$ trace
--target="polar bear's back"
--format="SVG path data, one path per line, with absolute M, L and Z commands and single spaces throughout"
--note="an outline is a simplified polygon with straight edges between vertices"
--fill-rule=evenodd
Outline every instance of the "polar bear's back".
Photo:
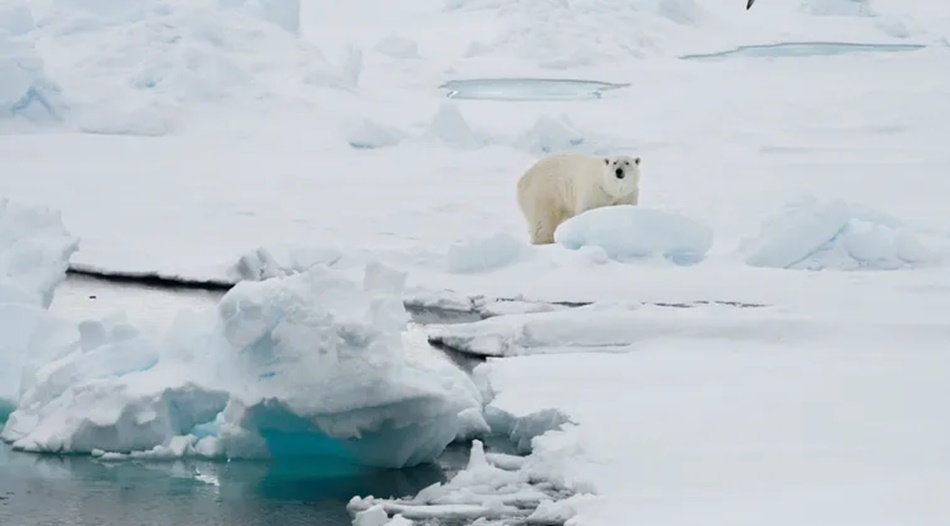
M 572 178 L 575 174 L 600 169 L 601 157 L 581 153 L 563 152 L 549 155 L 539 160 L 529 168 L 526 175 L 534 173 L 546 178 Z
M 567 152 L 549 155 L 535 162 L 523 175 L 518 183 L 518 192 L 519 202 L 524 206 L 531 204 L 524 201 L 531 200 L 548 204 L 573 202 L 574 198 L 576 179 L 580 177 L 586 178 L 591 171 L 599 169 L 600 158 L 585 154 Z

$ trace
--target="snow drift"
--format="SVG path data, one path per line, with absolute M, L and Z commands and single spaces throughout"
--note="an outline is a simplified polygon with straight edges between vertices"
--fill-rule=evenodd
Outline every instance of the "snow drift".
M 93 453 L 111 458 L 195 455 L 210 457 L 249 458 L 306 455 L 373 466 L 402 467 L 433 460 L 464 428 L 471 428 L 472 408 L 480 410 L 480 394 L 469 378 L 450 363 L 423 359 L 402 341 L 408 317 L 400 299 L 404 276 L 379 265 L 368 265 L 361 283 L 321 266 L 293 276 L 239 284 L 221 299 L 216 312 L 183 312 L 164 336 L 134 329 L 120 318 L 85 322 L 80 326 L 78 338 L 63 345 L 51 361 L 26 368 L 24 391 L 1 436 L 27 451 Z

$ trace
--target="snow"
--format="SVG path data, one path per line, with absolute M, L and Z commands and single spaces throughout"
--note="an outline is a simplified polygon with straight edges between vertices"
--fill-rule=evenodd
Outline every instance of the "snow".
M 377 52 L 392 58 L 399 59 L 420 59 L 418 44 L 414 41 L 398 35 L 390 35 L 377 42 L 373 49 Z
M 842 336 L 802 336 L 791 326 L 769 342 L 675 337 L 639 345 L 630 353 L 535 356 L 494 361 L 483 367 L 498 395 L 491 404 L 518 415 L 553 405 L 566 410 L 577 424 L 534 440 L 536 463 L 547 457 L 555 459 L 565 485 L 600 497 L 581 507 L 573 519 L 582 524 L 607 524 L 612 518 L 633 515 L 651 523 L 690 524 L 713 517 L 721 524 L 832 524 L 837 523 L 894 524 L 910 517 L 922 524 L 940 524 L 949 513 L 941 490 L 950 480 L 943 448 L 950 431 L 939 407 L 946 392 L 947 353 L 942 350 L 946 335 L 921 333 L 887 337 L 878 332 L 846 331 Z M 562 461 L 569 450 L 571 461 Z
M 686 217 L 665 211 L 629 205 L 604 207 L 586 211 L 567 220 L 558 227 L 554 234 L 555 242 L 567 248 L 575 250 L 585 247 L 597 247 L 605 251 L 608 256 L 614 259 L 638 258 L 651 256 L 664 258 L 678 264 L 696 263 L 708 252 L 713 242 L 713 233 L 710 228 Z
M 35 23 L 32 12 L 27 6 L 13 4 L 0 7 L 0 28 L 10 36 L 15 37 L 28 33 L 34 27 Z
M 347 135 L 347 141 L 353 148 L 364 149 L 369 149 L 380 148 L 398 145 L 404 139 L 406 134 L 398 129 L 368 120 L 363 120 L 353 126 Z
M 301 90 L 325 89 L 340 84 L 340 74 L 318 51 L 294 37 L 299 25 L 299 0 L 148 0 L 132 3 L 97 0 L 47 0 L 35 2 L 15 1 L 3 19 L 17 37 L 5 37 L 0 31 L 0 69 L 5 87 L 0 92 L 0 114 L 22 113 L 31 105 L 30 117 L 37 120 L 40 109 L 70 129 L 96 134 L 158 136 L 173 132 L 193 117 L 189 108 L 224 101 L 248 104 L 261 100 L 282 100 L 289 104 L 300 104 Z
M 741 1 L 629 0 L 499 2 L 494 0 L 295 2 L 18 0 L 0 8 L 0 196 L 62 211 L 62 221 L 82 242 L 70 263 L 82 269 L 242 284 L 227 297 L 170 321 L 164 306 L 122 319 L 98 312 L 43 315 L 42 291 L 28 284 L 21 317 L 0 316 L 18 331 L 5 333 L 27 356 L 24 393 L 3 434 L 28 450 L 100 452 L 103 458 L 317 454 L 391 466 L 431 459 L 448 440 L 498 433 L 517 443 L 521 461 L 488 452 L 451 486 L 398 500 L 360 495 L 362 504 L 383 506 L 365 520 L 420 520 L 441 515 L 495 520 L 566 520 L 578 526 L 625 524 L 946 524 L 950 433 L 940 405 L 949 386 L 946 313 L 950 307 L 947 165 L 950 7 L 930 0 L 769 0 L 744 11 Z M 560 232 L 604 236 L 576 241 L 585 246 L 530 246 L 514 199 L 517 178 L 540 154 L 565 149 L 643 157 L 640 206 L 577 217 Z M 624 85 L 596 97 L 519 92 L 505 100 L 449 98 L 445 83 L 513 78 L 603 82 Z M 429 338 L 485 359 L 472 380 L 425 344 Z M 407 328 L 405 308 L 468 322 Z M 662 256 L 683 247 L 701 256 L 683 266 Z M 19 109 L 27 95 L 49 102 L 25 113 Z M 312 387 L 310 377 L 352 381 Z M 388 436 L 396 447 L 384 453 L 377 444 Z M 328 352 L 304 353 L 299 340 Z M 44 325 L 26 338 L 30 320 Z
M 490 139 L 479 131 L 472 129 L 461 112 L 457 104 L 449 102 L 444 102 L 438 108 L 425 132 L 424 136 L 431 141 L 441 143 L 455 148 L 471 150 L 480 148 L 488 143 Z
M 530 257 L 530 252 L 527 245 L 522 241 L 509 235 L 500 232 L 490 237 L 469 239 L 464 242 L 454 244 L 450 247 L 446 256 L 448 272 L 463 273 L 485 271 L 505 267 L 523 258 Z

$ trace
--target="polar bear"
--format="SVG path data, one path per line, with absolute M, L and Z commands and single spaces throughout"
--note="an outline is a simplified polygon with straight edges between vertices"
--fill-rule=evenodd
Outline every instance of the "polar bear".
M 529 236 L 532 244 L 554 244 L 554 232 L 562 222 L 587 210 L 620 204 L 637 205 L 639 196 L 640 158 L 627 156 L 598 156 L 579 153 L 564 152 L 549 155 L 539 160 L 524 173 L 517 184 L 517 201 L 528 224 Z

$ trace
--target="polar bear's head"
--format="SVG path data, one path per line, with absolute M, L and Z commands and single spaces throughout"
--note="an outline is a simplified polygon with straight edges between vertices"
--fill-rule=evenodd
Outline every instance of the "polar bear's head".
M 605 192 L 609 195 L 615 198 L 621 198 L 629 195 L 638 189 L 639 185 L 640 173 L 639 168 L 640 162 L 640 158 L 622 155 L 616 156 L 605 157 L 603 161 L 604 165 L 601 184 Z

